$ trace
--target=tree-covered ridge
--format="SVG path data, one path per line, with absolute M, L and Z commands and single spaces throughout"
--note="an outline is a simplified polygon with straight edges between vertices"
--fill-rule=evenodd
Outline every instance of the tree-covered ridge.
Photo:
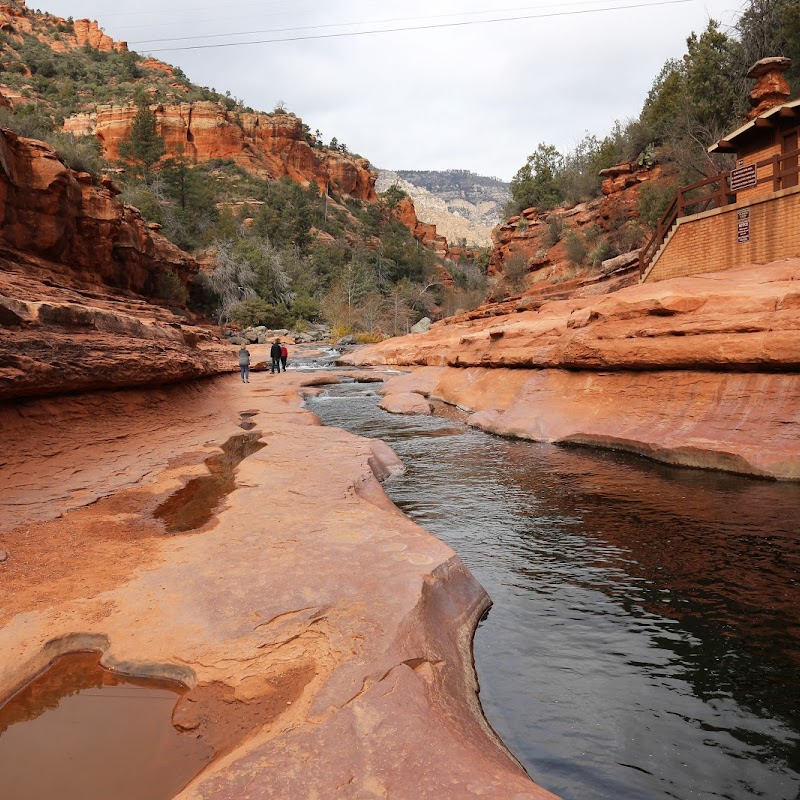
M 442 265 L 432 251 L 418 243 L 396 217 L 397 198 L 391 192 L 375 204 L 329 192 L 324 195 L 314 181 L 306 187 L 287 179 L 273 182 L 227 159 L 195 163 L 183 152 L 168 154 L 152 110 L 156 105 L 200 101 L 216 102 L 233 116 L 253 111 L 233 96 L 192 84 L 181 70 L 118 47 L 77 46 L 74 22 L 20 7 L 23 17 L 12 18 L 0 35 L 0 90 L 15 100 L 12 108 L 0 108 L 0 126 L 52 143 L 69 167 L 95 175 L 108 174 L 122 191 L 122 200 L 136 207 L 169 238 L 208 266 L 190 289 L 189 304 L 223 322 L 302 327 L 306 320 L 327 319 L 339 334 L 358 331 L 370 336 L 404 332 L 421 316 L 460 307 L 479 300 L 482 272 L 471 264 L 452 269 L 456 286 L 444 286 Z M 62 132 L 63 119 L 105 103 L 138 107 L 128 138 L 119 149 L 120 162 L 108 163 L 94 137 L 75 137 Z M 157 291 L 166 302 L 185 302 L 187 292 L 176 277 L 167 275 Z M 325 148 L 321 133 L 302 125 L 301 131 L 311 146 L 347 154 L 348 146 L 334 138 Z M 270 114 L 293 116 L 280 101 Z
M 401 177 L 409 182 L 433 192 L 445 190 L 465 192 L 471 192 L 477 188 L 484 189 L 507 191 L 509 187 L 508 183 L 494 177 L 485 176 L 466 170 L 454 169 L 441 171 L 423 170 L 393 170 Z
M 726 31 L 713 19 L 700 34 L 692 32 L 687 41 L 687 50 L 682 58 L 669 59 L 655 78 L 638 117 L 621 123 L 603 137 L 587 134 L 574 149 L 563 154 L 550 144 L 540 143 L 511 182 L 512 202 L 507 210 L 509 217 L 531 206 L 547 208 L 562 204 L 573 204 L 600 194 L 599 171 L 622 161 L 651 163 L 656 159 L 677 165 L 680 180 L 688 183 L 717 172 L 723 165 L 719 156 L 710 156 L 705 150 L 728 131 L 738 126 L 747 109 L 747 96 L 751 85 L 745 74 L 758 59 L 770 56 L 787 56 L 794 62 L 786 75 L 791 87 L 800 92 L 800 4 L 795 0 L 749 0 L 734 26 Z

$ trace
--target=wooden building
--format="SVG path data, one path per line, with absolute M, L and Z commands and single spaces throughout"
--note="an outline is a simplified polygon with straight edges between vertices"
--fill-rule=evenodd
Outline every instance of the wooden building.
M 757 81 L 749 97 L 753 107 L 744 124 L 710 147 L 709 153 L 731 153 L 736 159 L 734 168 L 680 189 L 658 226 L 656 233 L 640 254 L 640 280 L 650 281 L 768 262 L 800 255 L 800 99 L 789 101 L 789 88 L 782 73 L 791 65 L 789 59 L 776 57 L 758 61 L 747 74 Z

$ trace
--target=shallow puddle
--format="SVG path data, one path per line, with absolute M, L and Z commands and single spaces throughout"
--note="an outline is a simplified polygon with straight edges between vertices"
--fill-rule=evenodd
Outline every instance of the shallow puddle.
M 64 656 L 0 707 L 0 799 L 18 800 L 168 800 L 176 795 L 213 757 L 213 748 L 195 734 L 179 732 L 172 724 L 172 711 L 185 688 L 176 683 L 128 677 L 102 669 L 98 653 L 78 653 Z
M 178 533 L 197 529 L 212 519 L 221 502 L 235 489 L 235 468 L 246 458 L 264 447 L 264 443 L 258 441 L 260 434 L 259 432 L 232 437 L 222 445 L 221 452 L 204 460 L 210 474 L 193 479 L 159 506 L 155 511 L 155 516 L 164 521 L 167 533 Z

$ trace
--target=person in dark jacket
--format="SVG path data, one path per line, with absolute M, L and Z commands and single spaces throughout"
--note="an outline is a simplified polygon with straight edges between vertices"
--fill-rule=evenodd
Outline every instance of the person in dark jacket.
M 272 346 L 270 351 L 271 361 L 271 373 L 280 372 L 281 370 L 281 344 L 279 339 L 276 339 Z
M 285 344 L 281 344 L 281 363 L 285 373 L 286 369 L 288 357 L 288 349 Z
M 245 344 L 242 344 L 239 353 L 239 362 L 242 382 L 249 383 L 250 361 L 250 354 Z

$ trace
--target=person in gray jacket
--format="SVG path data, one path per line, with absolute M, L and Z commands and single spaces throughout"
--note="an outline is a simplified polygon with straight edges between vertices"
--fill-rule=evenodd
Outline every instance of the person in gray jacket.
M 242 382 L 249 383 L 250 361 L 250 354 L 245 344 L 242 344 L 239 353 L 239 362 Z

